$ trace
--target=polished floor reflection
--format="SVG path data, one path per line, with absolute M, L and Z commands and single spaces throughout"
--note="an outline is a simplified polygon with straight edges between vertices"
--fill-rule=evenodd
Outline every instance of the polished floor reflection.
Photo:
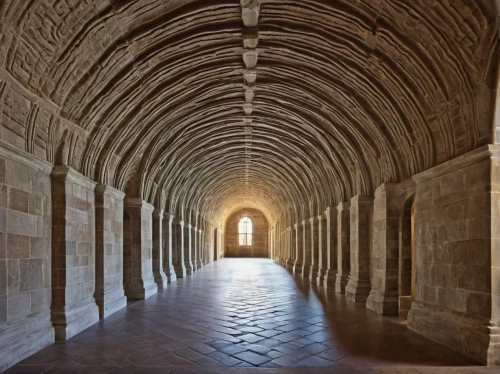
M 471 361 L 408 330 L 405 326 L 346 302 L 340 295 L 313 287 L 299 278 L 295 278 L 280 266 L 267 259 L 224 259 L 207 266 L 189 277 L 179 280 L 165 291 L 146 300 L 129 303 L 128 307 L 87 330 L 68 341 L 57 343 L 28 358 L 9 371 L 14 372 L 137 372 L 138 367 L 147 372 L 177 373 L 187 372 L 230 372 L 220 366 L 277 368 L 284 367 L 328 367 L 327 371 L 319 369 L 298 369 L 298 372 L 376 372 L 378 367 L 412 367 L 411 372 L 433 372 L 417 369 L 426 366 L 455 366 L 449 372 L 478 372 L 479 367 L 457 368 L 474 365 Z

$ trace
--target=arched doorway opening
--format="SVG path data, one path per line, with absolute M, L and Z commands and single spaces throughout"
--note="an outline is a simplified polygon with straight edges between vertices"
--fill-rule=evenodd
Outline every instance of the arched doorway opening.
M 415 218 L 416 208 L 414 196 L 410 196 L 405 202 L 402 215 L 400 229 L 399 268 L 399 280 L 398 284 L 399 304 L 399 316 L 406 319 L 410 310 L 415 296 Z

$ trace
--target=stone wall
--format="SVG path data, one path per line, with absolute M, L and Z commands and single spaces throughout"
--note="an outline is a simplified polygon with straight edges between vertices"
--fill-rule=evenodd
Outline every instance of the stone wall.
M 225 250 L 224 252 L 226 257 L 269 257 L 268 250 L 268 223 L 265 217 L 260 211 L 253 209 L 244 209 L 232 214 L 228 219 L 224 230 L 225 235 L 224 244 Z M 238 223 L 241 218 L 246 216 L 250 217 L 252 219 L 253 227 L 253 239 L 252 246 L 238 246 Z
M 52 264 L 52 322 L 55 328 L 56 340 L 67 340 L 97 322 L 99 318 L 98 308 L 94 299 L 95 283 L 95 202 L 94 188 L 96 184 L 67 166 L 55 166 L 52 171 Z
M 495 315 L 499 305 L 492 303 L 492 297 L 499 298 L 492 291 L 492 282 L 497 283 L 498 279 L 492 276 L 492 267 L 497 268 L 498 258 L 492 250 L 496 242 L 497 231 L 499 171 L 496 151 L 484 148 L 416 176 L 416 208 L 415 221 L 416 271 L 415 298 L 408 317 L 408 325 L 410 329 L 480 362 L 492 363 L 487 354 L 489 346 L 495 362 L 498 363 L 498 349 L 490 346 L 490 339 L 496 339 L 499 321 L 492 318 L 492 306 Z M 489 158 L 492 153 L 495 159 Z
M 0 372 L 13 364 L 43 348 L 54 341 L 54 331 L 50 319 L 51 291 L 51 187 L 50 174 L 51 166 L 2 144 L 0 148 Z

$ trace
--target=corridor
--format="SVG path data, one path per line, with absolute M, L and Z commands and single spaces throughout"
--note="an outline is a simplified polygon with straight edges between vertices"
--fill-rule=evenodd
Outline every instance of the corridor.
M 187 373 L 195 372 L 221 373 L 220 366 L 278 368 L 287 366 L 286 372 L 310 373 L 311 369 L 293 369 L 289 367 L 320 366 L 334 366 L 334 372 L 378 372 L 377 367 L 469 366 L 475 364 L 448 349 L 407 330 L 404 326 L 353 304 L 347 304 L 340 295 L 312 287 L 301 279 L 295 278 L 282 267 L 267 259 L 252 259 L 241 258 L 219 260 L 172 284 L 164 291 L 145 300 L 133 302 L 123 309 L 67 341 L 53 344 L 11 368 L 7 373 L 28 372 L 69 372 L 73 373 L 128 372 Z M 457 372 L 477 372 L 478 367 L 457 368 Z M 234 371 L 225 367 L 224 373 Z M 435 372 L 413 370 L 408 372 Z M 318 368 L 315 373 L 325 372 Z M 390 368 L 381 371 L 391 372 Z

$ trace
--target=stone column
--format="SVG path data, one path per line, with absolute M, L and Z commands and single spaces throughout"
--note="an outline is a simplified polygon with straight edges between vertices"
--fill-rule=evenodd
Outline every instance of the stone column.
M 338 246 L 337 241 L 337 209 L 328 207 L 326 211 L 326 216 L 327 238 L 326 236 L 327 244 L 327 264 L 326 266 L 327 270 L 325 274 L 324 287 L 328 289 L 335 289 L 335 284 L 336 282 L 338 265 L 337 263 L 338 259 L 337 250 Z
M 155 209 L 153 212 L 153 224 L 152 231 L 153 237 L 152 241 L 153 261 L 153 269 L 154 279 L 159 291 L 167 288 L 168 280 L 166 275 L 163 269 L 163 235 L 162 231 L 163 225 L 163 210 Z
M 182 278 L 186 276 L 187 272 L 185 267 L 184 254 L 184 225 L 185 225 L 184 221 L 175 219 L 173 223 L 174 231 L 175 235 L 173 239 L 175 238 L 175 244 L 173 244 L 172 250 L 175 251 L 175 260 L 174 267 L 177 278 Z
M 174 263 L 173 256 L 173 245 L 172 234 L 173 236 L 172 224 L 174 217 L 168 213 L 164 213 L 162 224 L 162 230 L 163 238 L 162 242 L 163 252 L 163 269 L 169 283 L 175 282 L 177 278 L 173 264 Z
M 191 246 L 192 260 L 193 272 L 199 269 L 198 254 L 199 256 L 198 247 L 198 231 L 196 227 L 192 226 L 191 229 Z
M 311 226 L 309 221 L 302 221 L 303 235 L 303 258 L 302 277 L 305 279 L 309 279 L 310 270 L 311 264 L 311 251 L 310 247 L 311 243 Z
M 291 272 L 293 272 L 294 265 L 295 261 L 296 245 L 296 231 L 294 227 L 290 227 L 287 232 L 288 236 L 289 250 L 289 257 L 287 263 L 287 269 Z
M 293 269 L 293 273 L 296 274 L 301 274 L 303 265 L 302 263 L 303 259 L 303 228 L 301 224 L 297 222 L 294 226 L 295 230 L 295 248 L 296 250 L 295 261 Z
M 52 184 L 52 299 L 51 315 L 56 340 L 67 340 L 99 321 L 99 310 L 94 298 L 95 286 L 95 198 L 94 191 L 96 183 L 66 166 L 55 166 L 51 174 Z
M 199 269 L 203 267 L 202 258 L 202 250 L 201 233 L 201 229 L 199 228 L 195 228 L 195 241 L 196 255 L 197 269 Z
M 185 223 L 184 228 L 184 263 L 186 270 L 186 275 L 190 275 L 194 272 L 192 260 L 192 228 L 191 224 L 187 223 Z
M 335 287 L 336 293 L 345 294 L 345 289 L 347 284 L 350 271 L 350 203 L 345 202 L 339 204 L 337 207 L 337 257 L 337 277 Z
M 318 270 L 319 256 L 319 249 L 317 245 L 319 236 L 318 224 L 315 222 L 317 218 L 313 217 L 309 219 L 309 223 L 311 227 L 310 249 L 311 253 L 311 261 L 309 277 L 310 282 L 314 284 L 316 283 L 317 274 Z
M 99 317 L 103 319 L 126 306 L 127 300 L 124 293 L 123 282 L 123 202 L 125 194 L 118 190 L 103 184 L 98 184 L 95 189 L 96 217 L 96 287 L 94 296 L 99 309 Z
M 403 214 L 403 205 L 400 200 L 400 196 L 403 190 L 398 188 L 396 184 L 385 184 L 376 189 L 375 195 L 373 217 L 373 257 L 371 284 L 372 289 L 367 300 L 367 308 L 380 314 L 389 315 L 398 315 L 399 309 L 398 289 L 399 271 L 399 242 L 400 220 Z
M 154 207 L 138 198 L 126 198 L 124 207 L 126 214 L 124 218 L 124 283 L 125 295 L 130 299 L 144 299 L 156 293 L 158 288 L 154 280 L 152 254 L 152 215 Z
M 372 197 L 356 196 L 351 199 L 351 255 L 350 274 L 349 281 L 346 287 L 346 299 L 352 302 L 365 302 L 371 290 L 370 272 L 369 271 L 372 242 L 373 206 L 374 199 Z
M 206 259 L 207 259 L 206 251 L 205 238 L 205 231 L 200 229 L 199 232 L 199 236 L 200 256 L 200 263 L 202 267 L 206 265 L 207 265 Z
M 319 229 L 318 238 L 318 257 L 319 259 L 317 277 L 317 283 L 318 287 L 322 287 L 324 283 L 325 276 L 327 268 L 327 246 L 327 226 L 326 211 L 325 214 L 317 217 L 318 229 Z

